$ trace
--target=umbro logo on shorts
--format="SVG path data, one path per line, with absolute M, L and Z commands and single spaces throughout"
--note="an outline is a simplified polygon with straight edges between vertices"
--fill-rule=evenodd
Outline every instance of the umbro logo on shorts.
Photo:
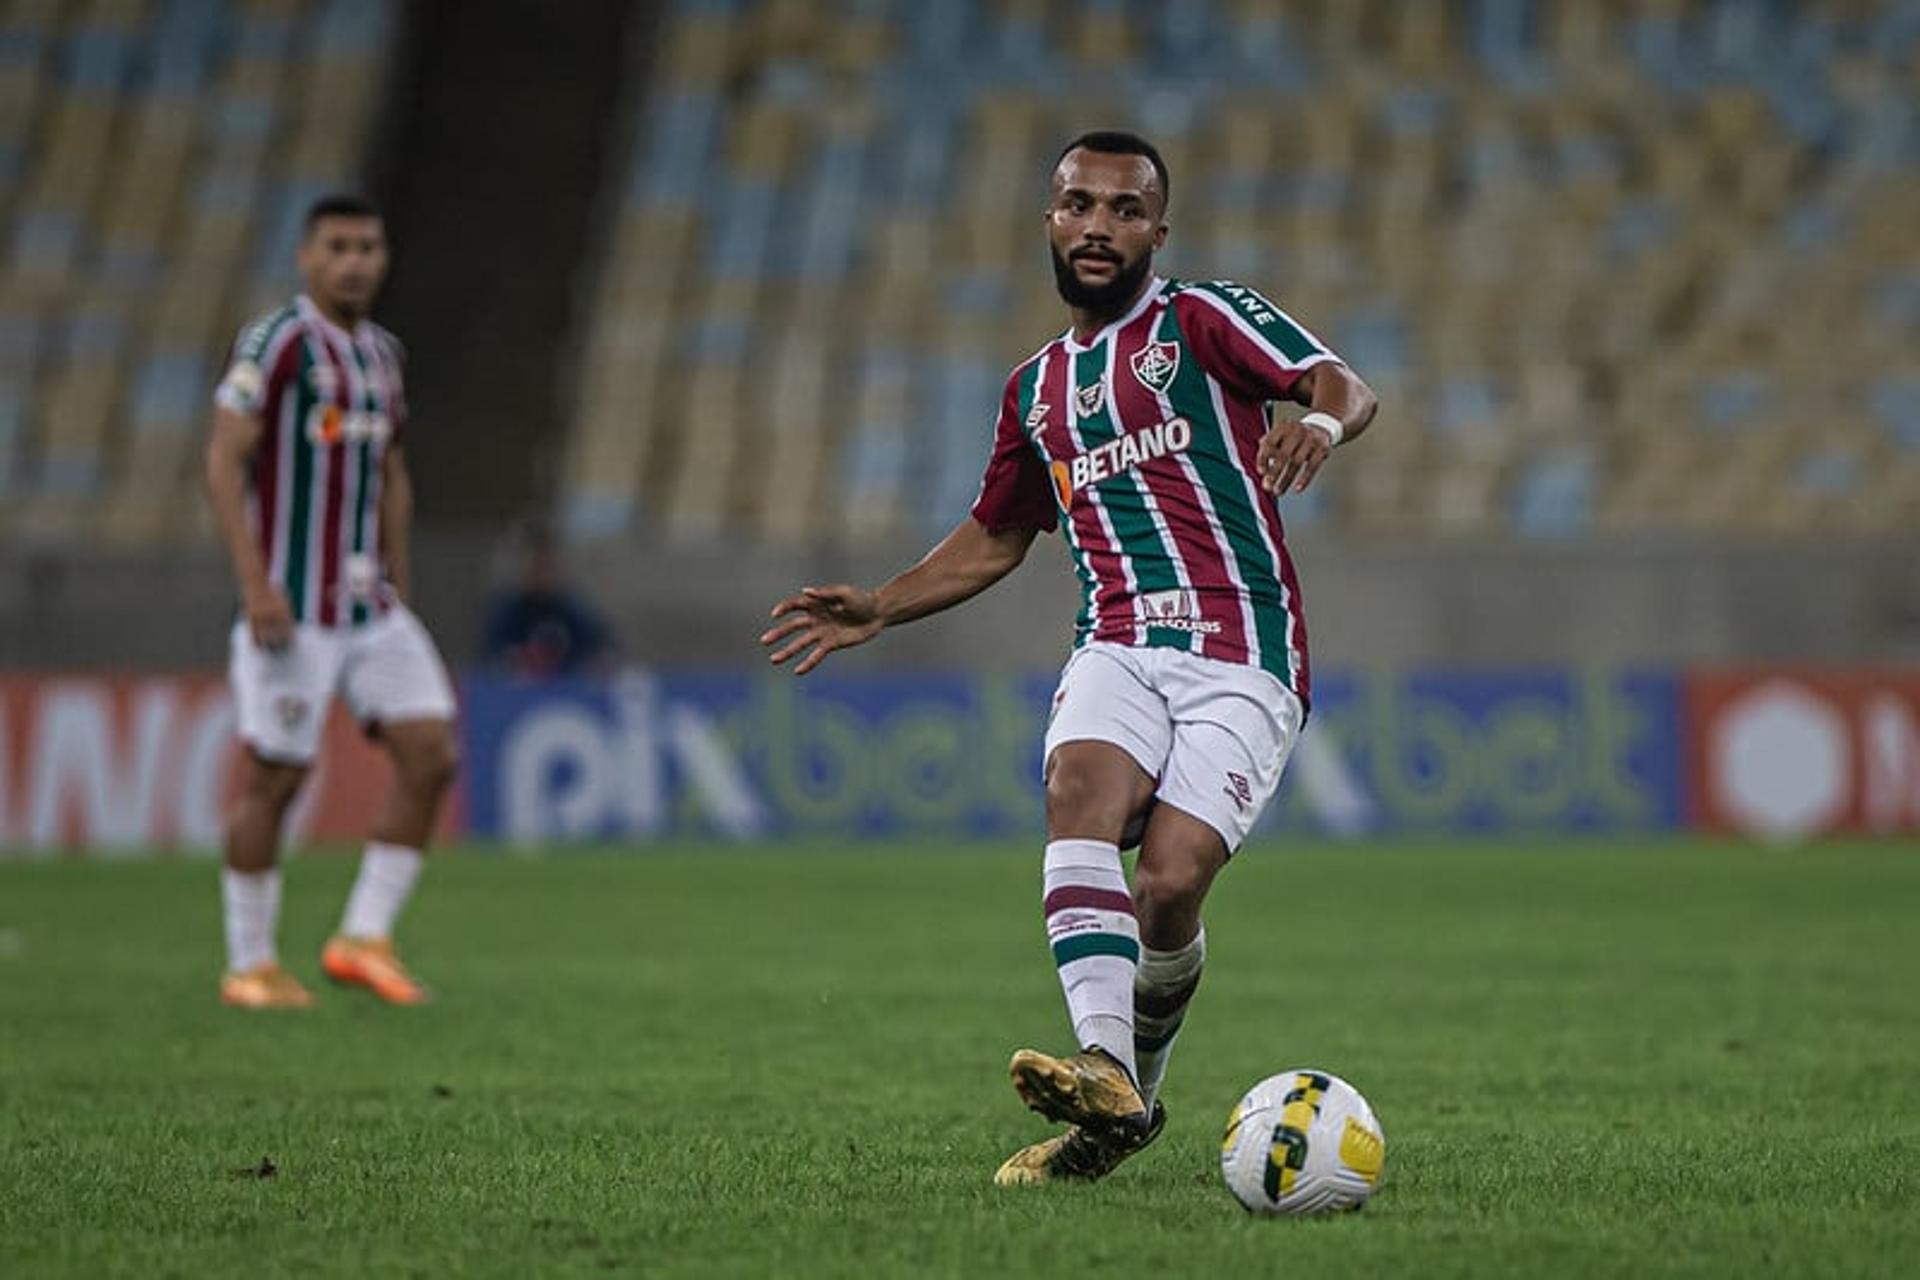
M 291 731 L 297 729 L 307 718 L 310 712 L 310 704 L 306 699 L 291 695 L 282 695 L 274 700 L 273 707 L 275 715 L 284 729 Z
M 1247 777 L 1237 772 L 1228 771 L 1226 775 L 1229 785 L 1223 789 L 1224 794 L 1233 799 L 1238 810 L 1243 811 L 1251 804 L 1253 798 L 1250 783 Z

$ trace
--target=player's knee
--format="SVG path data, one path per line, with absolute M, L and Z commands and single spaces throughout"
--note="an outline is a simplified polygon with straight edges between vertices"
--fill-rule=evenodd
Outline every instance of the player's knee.
M 305 776 L 305 768 L 271 763 L 255 758 L 247 770 L 242 790 L 244 798 L 247 802 L 260 806 L 277 815 L 285 812 L 294 799 Z
M 419 788 L 437 794 L 450 786 L 458 771 L 459 757 L 451 732 L 429 736 L 411 754 L 407 770 L 408 775 Z
M 1173 858 L 1153 860 L 1143 859 L 1136 868 L 1133 883 L 1133 893 L 1137 911 L 1143 913 L 1196 909 L 1206 893 L 1210 879 L 1207 868 L 1196 859 Z

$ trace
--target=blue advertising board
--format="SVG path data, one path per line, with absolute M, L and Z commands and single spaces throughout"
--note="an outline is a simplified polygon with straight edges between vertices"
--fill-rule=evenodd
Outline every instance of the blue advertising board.
M 1041 831 L 1040 743 L 1055 673 L 823 674 L 802 680 L 772 672 L 656 673 L 633 671 L 606 681 L 531 684 L 480 674 L 465 682 L 467 817 L 472 835 L 530 843 L 671 836 L 863 838 L 1033 836 Z M 1332 672 L 1317 681 L 1314 714 L 1261 831 L 1276 834 L 1617 832 L 1672 830 L 1682 819 L 1680 702 L 1676 677 L 1662 671 L 1579 669 L 1531 671 Z

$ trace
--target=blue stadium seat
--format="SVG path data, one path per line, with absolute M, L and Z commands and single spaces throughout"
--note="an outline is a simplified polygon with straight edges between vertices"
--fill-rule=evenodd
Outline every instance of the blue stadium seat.
M 1920 374 L 1886 376 L 1875 381 L 1869 390 L 1868 404 L 1873 414 L 1877 417 L 1892 441 L 1909 453 L 1920 455 Z
M 23 439 L 26 416 L 25 397 L 20 384 L 8 377 L 0 376 L 0 495 L 10 494 L 15 487 L 15 476 Z
M 1028 205 L 1062 136 L 1095 123 L 1134 124 L 1158 139 L 1175 163 L 1175 237 L 1162 265 L 1176 274 L 1239 277 L 1270 290 L 1394 394 L 1387 412 L 1433 446 L 1368 452 L 1368 471 L 1298 516 L 1386 528 L 1501 526 L 1574 530 L 1651 518 L 1666 501 L 1658 477 L 1733 430 L 1767 454 L 1689 519 L 1738 521 L 1772 495 L 1778 520 L 1832 521 L 1835 504 L 1802 495 L 1768 416 L 1781 385 L 1803 385 L 1823 351 L 1834 375 L 1872 386 L 1874 420 L 1908 422 L 1887 382 L 1920 340 L 1920 271 L 1907 254 L 1920 147 L 1909 60 L 1920 47 L 1920 5 L 1908 0 L 1673 0 L 1616 6 L 1483 0 L 1446 6 L 1269 4 L 1266 0 L 1003 0 L 941 4 L 856 0 L 833 12 L 791 0 L 676 4 L 659 42 L 674 51 L 635 132 L 616 257 L 596 310 L 601 333 L 620 333 L 676 298 L 695 315 L 686 353 L 704 368 L 785 333 L 801 280 L 835 367 L 861 370 L 846 393 L 863 404 L 838 432 L 783 415 L 779 432 L 821 431 L 829 527 L 856 539 L 950 517 L 976 483 L 999 372 L 1060 325 Z M 744 462 L 702 510 L 752 510 L 755 476 Z M 643 269 L 639 229 L 678 229 L 670 263 Z M 613 347 L 597 342 L 582 386 L 613 386 Z M 640 459 L 583 429 L 578 457 Z M 674 477 L 633 474 L 622 486 L 662 492 Z M 618 415 L 582 410 L 595 432 L 618 431 Z M 1430 473 L 1446 482 L 1437 503 L 1414 480 Z
M 1581 447 L 1566 447 L 1531 460 L 1520 475 L 1512 497 L 1515 531 L 1534 538 L 1563 538 L 1582 534 L 1591 526 L 1596 486 L 1595 467 L 1591 452 Z

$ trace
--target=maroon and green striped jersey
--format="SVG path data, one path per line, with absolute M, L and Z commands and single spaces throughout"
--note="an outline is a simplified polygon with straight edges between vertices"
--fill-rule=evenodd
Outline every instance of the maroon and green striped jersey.
M 1050 531 L 1062 523 L 1084 591 L 1075 646 L 1094 640 L 1177 649 L 1269 670 L 1306 701 L 1311 691 L 1307 637 L 1298 584 L 1275 498 L 1259 487 L 1255 460 L 1271 402 L 1284 397 L 1304 369 L 1339 358 L 1271 301 L 1252 290 L 1229 282 L 1183 282 L 1157 278 L 1133 309 L 1083 344 L 1065 333 L 1014 369 L 1006 385 L 992 454 L 972 515 L 991 531 L 1019 528 Z
M 349 331 L 329 321 L 304 294 L 243 328 L 215 397 L 220 406 L 261 419 L 264 430 L 252 464 L 248 512 L 271 582 L 285 592 L 296 620 L 326 627 L 359 625 L 389 610 L 394 598 L 383 569 L 379 523 L 380 491 L 385 451 L 397 441 L 406 419 L 400 343 L 391 333 L 367 320 Z

